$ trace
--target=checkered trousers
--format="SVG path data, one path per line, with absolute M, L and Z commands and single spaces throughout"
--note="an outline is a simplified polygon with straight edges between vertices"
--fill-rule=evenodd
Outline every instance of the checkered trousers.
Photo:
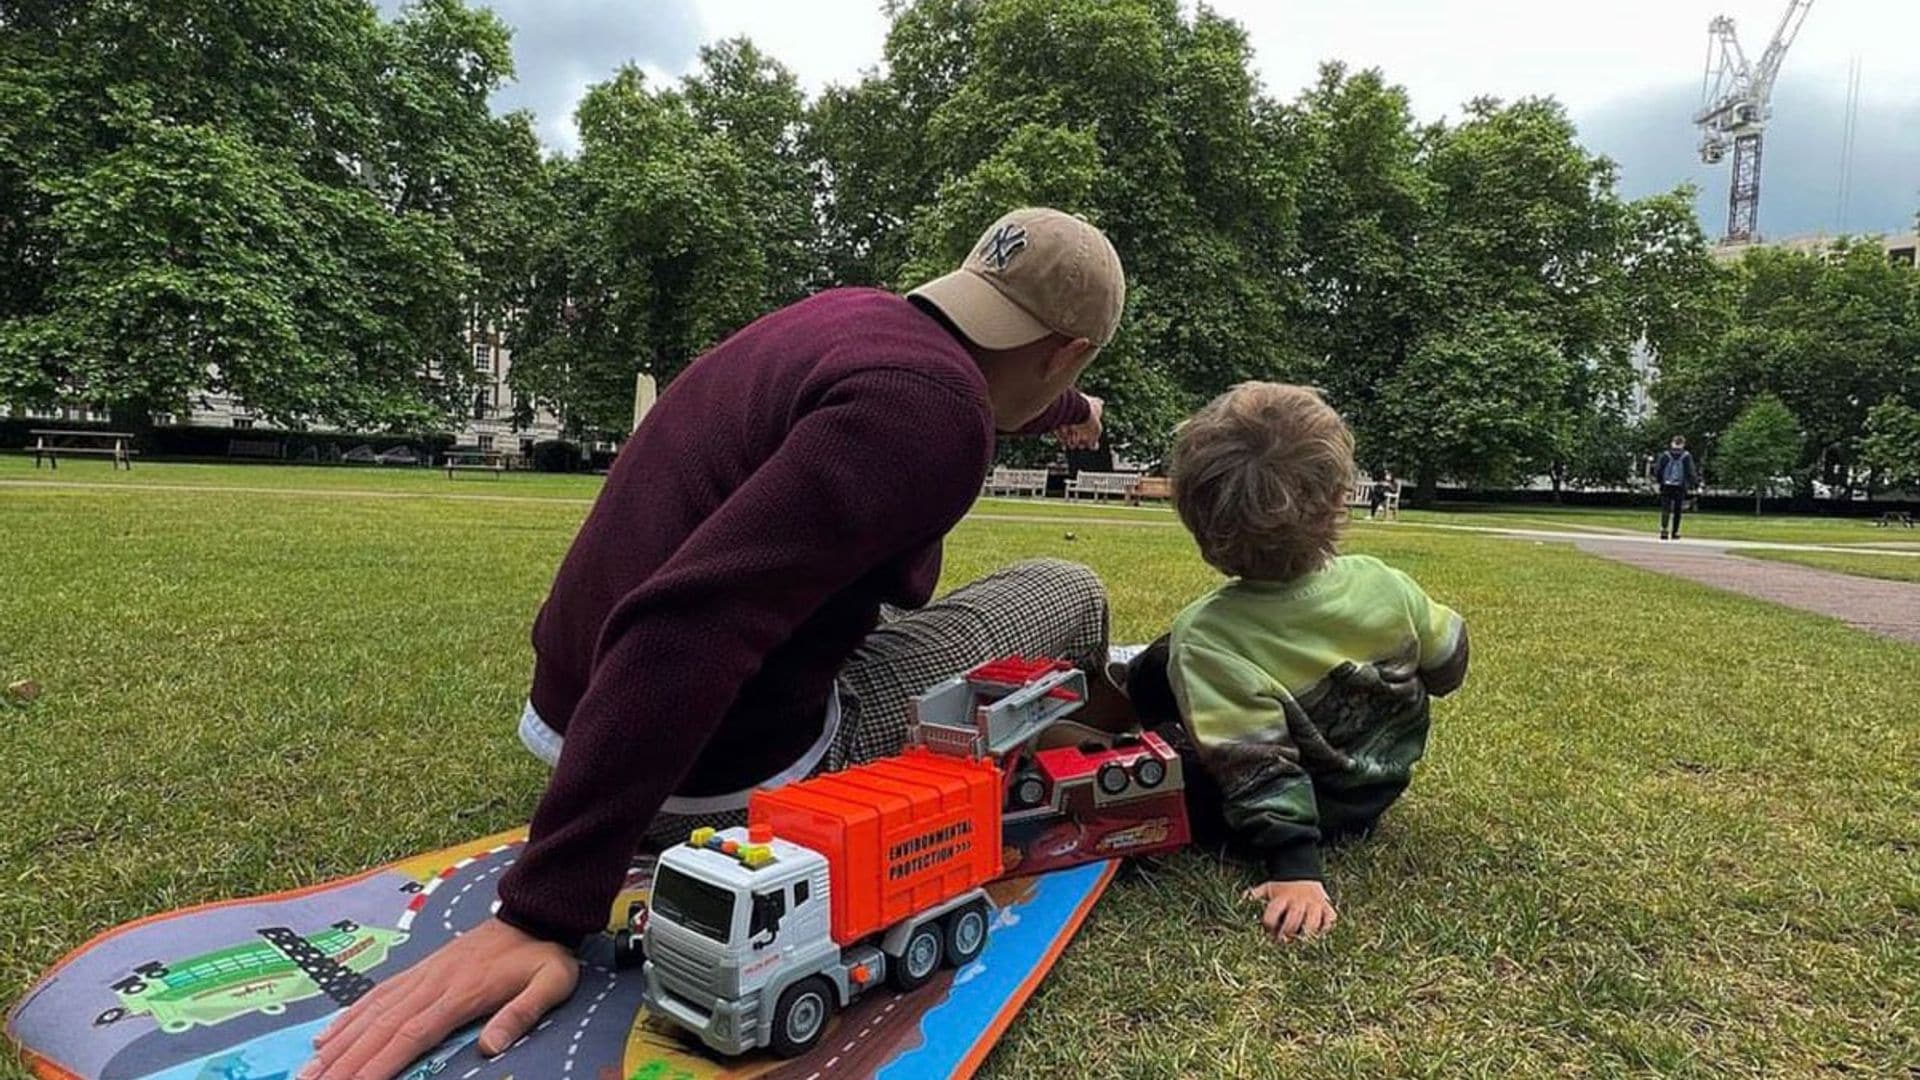
M 837 734 L 818 771 L 831 771 L 894 754 L 904 745 L 909 700 L 942 681 L 989 660 L 1008 655 L 1066 658 L 1097 672 L 1105 660 L 1110 623 L 1106 590 L 1096 575 L 1083 565 L 1041 558 L 1016 564 L 963 586 L 917 610 L 885 609 L 879 626 L 863 641 L 837 678 L 842 713 Z M 679 841 L 694 824 L 725 826 L 744 824 L 744 811 L 700 815 L 699 821 L 662 812 L 648 829 L 647 840 L 660 845 Z

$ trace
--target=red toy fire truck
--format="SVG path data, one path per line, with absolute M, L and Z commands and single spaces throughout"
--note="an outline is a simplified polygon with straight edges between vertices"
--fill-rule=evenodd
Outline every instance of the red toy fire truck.
M 1087 739 L 1068 746 L 1038 750 L 1050 730 L 1086 703 L 1086 675 L 1068 662 L 1010 657 L 985 664 L 935 687 L 913 701 L 907 741 L 943 752 L 986 758 L 998 764 L 1004 780 L 1003 855 L 1006 873 L 1023 875 L 1121 856 L 1149 854 L 1181 847 L 1190 840 L 1180 759 L 1164 741 L 1151 733 L 1110 737 L 1086 728 Z

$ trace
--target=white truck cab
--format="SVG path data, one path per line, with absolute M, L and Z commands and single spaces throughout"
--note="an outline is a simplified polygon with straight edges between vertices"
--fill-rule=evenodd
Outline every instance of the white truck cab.
M 795 981 L 839 966 L 840 954 L 829 929 L 830 884 L 826 858 L 809 848 L 776 839 L 757 845 L 749 843 L 745 828 L 710 833 L 715 846 L 676 845 L 661 855 L 654 872 L 646 936 L 645 984 L 650 1004 L 720 1052 L 734 1054 L 772 1042 L 771 1012 L 781 993 Z M 818 1022 L 822 1028 L 835 1003 L 822 1002 Z M 805 1035 L 807 1016 L 802 1014 L 800 1034 Z

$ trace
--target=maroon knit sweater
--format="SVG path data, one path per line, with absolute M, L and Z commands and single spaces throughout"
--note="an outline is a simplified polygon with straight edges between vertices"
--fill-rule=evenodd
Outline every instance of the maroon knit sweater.
M 532 935 L 571 945 L 603 926 L 641 832 L 670 794 L 710 794 L 744 789 L 792 764 L 819 736 L 833 676 L 876 622 L 881 603 L 918 607 L 930 598 L 939 574 L 941 538 L 973 503 L 991 456 L 995 433 L 984 376 L 943 324 L 902 297 L 874 290 L 827 291 L 758 320 L 698 359 L 676 378 L 622 452 L 562 565 L 534 626 L 535 667 L 530 700 L 544 721 L 565 736 L 564 753 L 533 818 L 530 843 L 500 885 L 500 918 Z M 1085 399 L 1070 391 L 1027 430 L 1045 430 L 1086 419 Z

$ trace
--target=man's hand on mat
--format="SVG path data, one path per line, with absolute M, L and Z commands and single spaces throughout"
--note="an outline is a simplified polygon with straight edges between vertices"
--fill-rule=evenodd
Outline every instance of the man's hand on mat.
M 1102 433 L 1104 403 L 1102 399 L 1091 395 L 1083 395 L 1089 403 L 1090 414 L 1088 419 L 1079 424 L 1061 427 L 1055 433 L 1056 438 L 1068 449 L 1079 450 L 1092 450 L 1098 447 Z
M 482 1055 L 499 1054 L 532 1029 L 542 1016 L 570 996 L 578 980 L 578 965 L 572 951 L 527 934 L 493 917 L 397 976 L 382 983 L 334 1021 L 315 1039 L 316 1057 L 299 1072 L 297 1080 L 388 1080 L 459 1028 L 480 1017 L 493 1014 L 477 1041 Z
M 1270 881 L 1248 890 L 1244 899 L 1265 903 L 1261 919 L 1266 930 L 1279 941 L 1309 940 L 1328 932 L 1337 920 L 1337 914 L 1322 883 L 1310 880 L 1296 881 Z

